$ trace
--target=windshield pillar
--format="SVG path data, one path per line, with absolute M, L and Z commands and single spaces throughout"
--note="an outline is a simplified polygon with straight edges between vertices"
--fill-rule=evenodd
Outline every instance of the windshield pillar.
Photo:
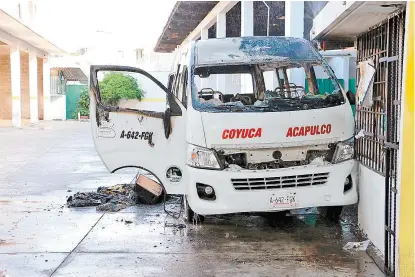
M 257 99 L 261 100 L 265 99 L 265 90 L 266 92 L 265 81 L 262 72 L 257 65 L 256 67 L 255 65 L 253 74 L 254 78 L 254 88 L 257 95 Z
M 291 93 L 290 89 L 289 80 L 287 72 L 287 68 L 283 68 L 282 71 L 283 71 L 284 83 L 287 90 L 287 97 L 290 98 L 291 98 Z
M 309 90 L 309 91 L 312 95 L 319 94 L 318 89 L 318 87 L 316 81 L 316 77 L 315 72 L 313 67 L 307 64 L 305 64 L 304 67 L 308 84 Z

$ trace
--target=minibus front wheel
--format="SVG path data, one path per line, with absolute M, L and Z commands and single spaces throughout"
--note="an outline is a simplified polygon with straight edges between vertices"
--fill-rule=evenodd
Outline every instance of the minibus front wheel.
M 194 212 L 189 205 L 186 195 L 183 195 L 183 202 L 182 200 L 183 206 L 183 217 L 185 221 L 196 224 L 198 223 L 202 223 L 204 221 L 205 217 Z

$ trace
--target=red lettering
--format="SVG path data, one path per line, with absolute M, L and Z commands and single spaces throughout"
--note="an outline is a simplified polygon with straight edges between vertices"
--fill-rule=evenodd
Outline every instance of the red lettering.
M 236 133 L 235 129 L 231 129 L 229 133 L 229 138 L 232 139 L 235 137 L 235 133 Z
M 239 138 L 240 138 L 241 134 L 243 131 L 243 129 L 237 129 L 236 133 L 236 137 Z
M 298 136 L 298 134 L 299 128 L 297 127 L 296 126 L 293 130 L 293 135 L 294 137 Z
M 261 137 L 262 135 L 262 128 L 258 128 L 255 134 L 255 137 Z
M 305 136 L 304 131 L 304 127 L 301 127 L 299 132 L 299 136 Z
M 327 124 L 326 131 L 327 134 L 330 134 L 331 132 L 331 124 Z
M 319 135 L 320 133 L 320 128 L 319 127 L 321 126 L 316 126 L 316 135 Z
M 316 126 L 311 126 L 311 130 L 310 134 L 313 135 L 317 134 L 316 133 Z
M 242 138 L 246 138 L 248 134 L 248 129 L 243 129 L 242 136 Z
M 309 126 L 293 127 L 289 127 L 286 134 L 286 137 L 294 137 L 301 136 L 314 135 L 327 134 L 331 133 L 331 128 L 332 128 L 331 124 L 323 124 L 321 125 Z
M 223 130 L 222 135 L 222 139 L 226 139 L 243 138 L 248 138 L 261 137 L 262 135 L 262 128 L 256 128 L 258 129 L 252 128 L 250 129 L 227 129 Z
M 305 135 L 306 137 L 309 132 L 310 134 L 311 127 L 310 126 L 306 126 L 305 129 Z

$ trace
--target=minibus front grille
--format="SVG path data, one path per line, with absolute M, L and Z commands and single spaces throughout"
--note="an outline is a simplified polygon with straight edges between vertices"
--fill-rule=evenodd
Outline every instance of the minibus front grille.
M 245 178 L 231 179 L 233 186 L 236 190 L 255 190 L 274 189 L 278 189 L 300 187 L 323 185 L 328 181 L 329 173 L 316 173 L 314 174 L 309 174 L 286 176 L 273 177 L 259 178 Z

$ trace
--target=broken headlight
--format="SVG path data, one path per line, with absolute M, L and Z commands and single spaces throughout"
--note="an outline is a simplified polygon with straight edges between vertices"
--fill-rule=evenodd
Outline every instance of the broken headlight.
M 339 163 L 344 161 L 349 160 L 354 158 L 354 138 L 349 139 L 349 140 L 341 142 L 337 144 L 336 149 L 333 156 L 332 163 Z
M 205 148 L 190 144 L 188 144 L 187 151 L 187 165 L 191 166 L 192 167 L 210 169 L 220 169 L 222 168 L 219 163 L 216 154 L 214 150 Z

